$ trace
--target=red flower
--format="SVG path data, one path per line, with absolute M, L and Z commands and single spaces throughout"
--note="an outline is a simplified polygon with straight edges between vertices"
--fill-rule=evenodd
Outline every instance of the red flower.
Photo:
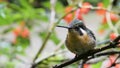
M 74 15 L 72 14 L 74 13 L 71 13 L 67 15 L 64 17 L 64 19 L 67 23 L 68 25 L 72 20 Z M 72 6 L 69 6 L 65 8 L 65 13 L 70 13 L 68 12 L 72 11 L 73 6 L 72 8 Z
M 113 40 L 118 36 L 114 33 L 111 33 L 110 35 L 110 39 Z
M 76 10 L 75 13 L 76 18 L 80 19 L 78 20 L 83 20 L 81 10 L 80 8 Z
M 85 64 L 84 63 L 83 68 L 90 68 L 90 64 Z
M 112 22 L 116 23 L 119 19 L 120 18 L 116 15 L 112 13 L 110 13 L 110 18 Z M 106 16 L 104 16 L 102 23 L 105 24 L 107 23 Z
M 113 22 L 117 22 L 119 20 L 119 16 L 115 15 L 117 14 L 110 13 L 110 17 L 112 21 Z
M 25 29 L 21 32 L 21 37 L 25 38 L 28 37 L 29 37 L 29 30 L 27 28 L 23 28 Z
M 107 23 L 106 16 L 104 16 L 102 22 L 102 24 L 106 24 Z
M 91 6 L 92 5 L 88 2 L 84 2 L 81 9 L 80 8 L 81 12 L 81 13 L 86 14 L 90 11 L 90 8 L 86 8 Z
M 102 2 L 100 2 L 100 4 L 99 2 L 97 6 L 101 9 L 96 10 L 96 13 L 99 15 L 105 15 L 106 11 L 107 10 L 102 9 L 104 6 Z
M 21 32 L 21 28 L 19 27 L 18 27 L 13 30 L 13 34 L 16 36 L 19 36 Z
M 13 30 L 13 34 L 17 37 L 20 36 L 24 38 L 28 37 L 29 35 L 29 30 L 26 28 L 18 27 Z
M 73 17 L 73 14 L 71 13 L 67 15 L 64 17 L 64 19 L 68 24 L 72 21 Z

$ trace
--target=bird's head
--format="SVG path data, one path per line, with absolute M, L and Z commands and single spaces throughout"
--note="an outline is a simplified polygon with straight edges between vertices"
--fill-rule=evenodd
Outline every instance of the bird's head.
M 87 34 L 87 29 L 83 22 L 83 21 L 80 20 L 75 18 L 68 26 L 56 26 L 58 27 L 67 28 L 68 29 L 68 33 L 73 34 L 77 34 L 82 36 L 83 35 Z
M 85 25 L 84 25 L 83 21 L 82 21 L 78 19 L 74 19 L 69 25 L 68 31 L 71 33 L 71 32 L 75 32 L 81 35 L 87 34 L 87 31 L 86 33 L 87 29 Z

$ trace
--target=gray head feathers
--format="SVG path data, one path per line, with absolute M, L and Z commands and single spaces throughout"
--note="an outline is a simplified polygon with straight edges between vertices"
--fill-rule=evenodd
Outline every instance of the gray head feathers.
M 85 26 L 84 25 L 83 21 L 75 18 L 69 25 L 69 27 L 81 26 Z

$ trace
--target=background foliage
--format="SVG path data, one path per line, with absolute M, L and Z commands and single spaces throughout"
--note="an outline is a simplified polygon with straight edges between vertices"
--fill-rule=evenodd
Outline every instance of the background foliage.
M 44 68 L 48 68 L 53 66 L 54 65 L 59 64 L 70 59 L 74 57 L 74 54 L 69 53 L 69 52 L 64 45 L 64 41 L 66 34 L 67 30 L 60 28 L 56 28 L 53 26 L 57 21 L 57 24 L 66 26 L 67 25 L 72 21 L 74 17 L 78 17 L 77 18 L 86 22 L 85 24 L 87 24 L 91 26 L 97 26 L 96 28 L 92 27 L 92 30 L 96 29 L 94 32 L 98 41 L 108 40 L 108 39 L 112 40 L 118 36 L 120 32 L 120 11 L 119 13 L 120 7 L 120 1 L 118 0 L 67 0 L 0 0 L 0 61 L 0 68 L 17 68 L 19 67 L 24 68 L 28 68 L 34 63 L 40 62 L 37 66 L 37 67 Z M 103 59 L 99 61 L 94 63 L 85 64 L 83 68 L 88 68 L 93 67 L 91 68 L 96 68 L 100 67 L 101 68 L 105 66 L 106 65 L 103 63 L 108 63 L 108 67 L 111 64 L 107 62 L 112 62 L 116 56 L 111 54 L 107 60 L 106 56 L 102 58 Z M 67 67 L 70 68 L 75 68 L 79 66 L 79 62 L 77 62 Z M 99 19 L 96 22 L 95 19 L 90 19 L 95 17 L 96 15 Z M 79 4 L 82 5 L 81 8 L 77 8 L 78 7 L 75 6 Z M 78 9 L 76 9 L 71 13 L 68 12 L 76 8 Z M 36 55 L 40 48 L 41 52 Z M 92 22 L 88 22 L 88 20 L 92 20 Z M 98 47 L 105 46 L 103 45 L 99 46 L 96 47 Z M 70 13 L 69 14 L 66 15 L 66 13 Z M 94 7 L 98 7 L 98 9 L 96 8 Z M 36 60 L 35 56 L 37 56 Z M 119 50 L 119 49 L 120 48 L 116 49 Z M 93 8 L 90 7 L 92 6 Z M 87 7 L 89 8 L 84 8 Z

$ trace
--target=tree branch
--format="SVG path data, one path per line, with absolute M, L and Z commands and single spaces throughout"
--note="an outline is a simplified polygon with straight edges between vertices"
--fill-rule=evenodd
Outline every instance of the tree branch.
M 80 55 L 77 57 L 76 57 L 71 60 L 66 62 L 59 65 L 54 66 L 53 68 L 61 68 L 71 64 L 79 60 L 83 59 L 94 56 L 94 54 L 95 54 L 102 51 L 112 48 L 113 48 L 117 47 L 115 46 L 119 44 L 118 41 L 120 40 L 120 36 L 119 36 L 114 40 L 112 41 L 114 42 L 112 42 L 108 45 L 104 47 L 92 50 Z
M 115 60 L 114 59 L 114 63 L 113 61 L 112 64 L 107 68 L 111 68 L 111 67 L 116 65 L 116 62 L 119 57 L 120 57 L 120 53 Z

